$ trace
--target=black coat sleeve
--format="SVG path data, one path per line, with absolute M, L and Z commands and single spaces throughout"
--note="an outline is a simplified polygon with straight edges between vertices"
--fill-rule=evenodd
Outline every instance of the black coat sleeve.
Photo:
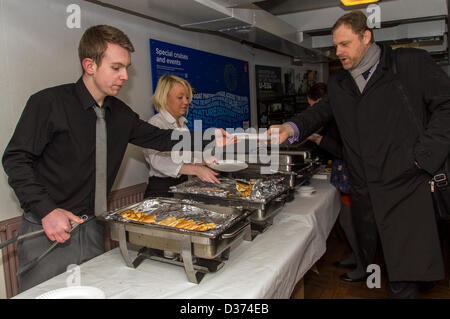
M 332 121 L 327 128 L 325 133 L 319 145 L 319 147 L 323 149 L 335 157 L 335 158 L 342 159 L 343 154 L 342 149 L 342 144 L 339 132 L 336 124 L 335 121 Z
M 417 50 L 413 57 L 413 65 L 417 66 L 418 74 L 416 75 L 420 82 L 422 93 L 423 101 L 427 107 L 427 111 L 430 115 L 424 131 L 415 146 L 414 151 L 415 158 L 421 167 L 431 174 L 435 173 L 442 165 L 450 152 L 450 80 L 447 74 L 435 63 L 427 52 L 422 50 Z
M 323 136 L 322 140 L 318 147 L 320 147 L 335 157 L 339 159 L 342 159 L 342 145 L 340 144 L 334 139 L 326 135 L 327 136 Z
M 299 130 L 299 141 L 303 141 L 312 134 L 322 127 L 327 125 L 333 118 L 331 107 L 327 95 L 321 101 L 304 111 L 287 121 L 295 123 Z

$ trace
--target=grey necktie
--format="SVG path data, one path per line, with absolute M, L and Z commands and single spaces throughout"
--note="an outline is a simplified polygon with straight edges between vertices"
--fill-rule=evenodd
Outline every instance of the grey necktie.
M 105 113 L 105 109 L 102 107 L 94 106 L 93 108 L 97 116 L 96 127 L 96 157 L 95 174 L 95 215 L 97 216 L 106 211 L 107 211 L 107 195 L 106 197 L 107 189 L 107 138 L 106 130 Z

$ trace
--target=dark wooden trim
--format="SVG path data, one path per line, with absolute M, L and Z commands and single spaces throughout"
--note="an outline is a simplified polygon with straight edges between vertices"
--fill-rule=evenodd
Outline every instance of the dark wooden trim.
M 136 203 L 143 200 L 144 193 L 147 185 L 147 183 L 138 184 L 124 188 L 118 190 L 112 191 L 108 198 L 108 211 L 112 210 L 129 205 Z
M 6 291 L 7 298 L 10 298 L 17 294 L 19 290 L 16 274 L 18 267 L 17 246 L 17 242 L 2 249 L 2 256 L 3 262 Z M 0 222 L 0 238 L 2 242 L 14 237 L 17 236 L 22 222 L 22 218 L 23 217 L 19 216 Z
M 2 253 L 6 290 L 7 298 L 10 298 L 18 294 L 19 290 L 19 285 L 16 273 L 18 268 L 17 243 L 14 243 L 2 249 Z M 143 183 L 113 191 L 108 198 L 108 210 L 112 210 L 139 202 L 143 200 L 143 197 L 147 184 Z M 22 216 L 17 216 L 0 222 L 0 238 L 2 242 L 14 237 L 17 236 L 22 222 Z M 110 231 L 107 225 L 105 228 L 105 250 L 108 251 L 119 246 L 116 241 L 111 240 Z

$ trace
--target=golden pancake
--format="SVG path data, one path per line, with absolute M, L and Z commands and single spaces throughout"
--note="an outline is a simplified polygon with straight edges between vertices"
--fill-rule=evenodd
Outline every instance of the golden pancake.
M 195 221 L 191 220 L 186 220 L 182 222 L 181 222 L 176 225 L 176 228 L 182 228 L 186 229 L 186 227 L 190 227 L 191 225 L 195 224 Z
M 176 218 L 172 216 L 171 216 L 157 223 L 160 225 L 164 225 L 166 226 L 174 222 L 175 220 L 176 222 Z
M 146 223 L 154 223 L 155 221 L 155 217 L 157 217 L 153 214 L 149 215 L 142 217 L 139 221 Z

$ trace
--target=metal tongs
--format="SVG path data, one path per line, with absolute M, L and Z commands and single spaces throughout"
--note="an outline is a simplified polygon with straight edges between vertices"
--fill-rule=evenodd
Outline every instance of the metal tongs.
M 1 243 L 0 244 L 0 249 L 2 249 L 11 244 L 17 241 L 20 241 L 26 238 L 34 236 L 40 234 L 44 232 L 43 228 L 42 230 L 40 230 L 28 233 L 23 235 L 17 236 Z
M 60 242 L 55 241 L 44 253 L 30 261 L 18 270 L 16 274 L 18 276 L 34 267 L 37 263 L 55 248 L 59 243 Z M 35 232 L 29 233 L 12 239 L 11 243 L 17 240 L 21 240 L 28 237 L 44 232 L 44 230 L 40 230 Z M 69 234 L 73 232 L 80 224 L 74 221 L 70 221 L 71 227 L 71 231 L 70 229 Z M 87 216 L 88 215 L 83 215 L 79 218 L 83 219 L 84 223 L 90 219 L 95 217 L 95 215 Z M 5 244 L 7 243 L 6 241 Z

